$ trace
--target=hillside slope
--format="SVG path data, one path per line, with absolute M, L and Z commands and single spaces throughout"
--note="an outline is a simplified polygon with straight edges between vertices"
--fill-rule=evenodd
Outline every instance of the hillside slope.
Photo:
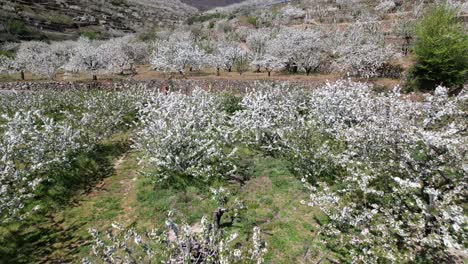
M 40 39 L 72 39 L 85 32 L 106 36 L 114 36 L 132 32 L 138 32 L 151 27 L 175 24 L 199 11 L 195 8 L 176 0 L 60 0 L 18 0 L 14 1 L 0 0 L 0 40 L 5 41 Z
M 225 6 L 242 2 L 245 0 L 182 0 L 182 2 L 195 7 L 201 10 L 207 10 L 216 7 Z

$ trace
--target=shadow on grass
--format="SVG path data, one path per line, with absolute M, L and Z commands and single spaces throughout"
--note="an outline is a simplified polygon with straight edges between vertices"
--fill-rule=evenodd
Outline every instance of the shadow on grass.
M 40 187 L 38 195 L 28 208 L 38 205 L 42 208 L 39 211 L 22 222 L 14 222 L 0 226 L 0 263 L 59 263 L 72 262 L 72 258 L 83 245 L 82 239 L 76 232 L 84 224 L 77 222 L 64 228 L 62 224 L 63 220 L 55 218 L 55 213 L 61 209 L 75 206 L 78 195 L 87 193 L 101 180 L 114 174 L 114 160 L 129 150 L 129 143 L 124 139 L 117 139 L 98 145 L 94 151 L 77 155 L 70 166 L 57 168 L 49 174 L 49 180 Z

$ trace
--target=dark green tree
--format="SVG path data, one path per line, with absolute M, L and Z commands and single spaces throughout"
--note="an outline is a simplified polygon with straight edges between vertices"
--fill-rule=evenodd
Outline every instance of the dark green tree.
M 452 88 L 458 88 L 463 86 L 467 79 L 468 59 L 468 37 L 465 31 L 463 22 L 457 16 L 457 10 L 446 4 L 432 7 L 427 12 L 421 19 L 416 27 L 416 42 L 413 49 L 416 59 L 416 63 L 409 74 L 410 85 L 414 89 L 425 91 L 433 90 L 436 86 L 441 85 Z

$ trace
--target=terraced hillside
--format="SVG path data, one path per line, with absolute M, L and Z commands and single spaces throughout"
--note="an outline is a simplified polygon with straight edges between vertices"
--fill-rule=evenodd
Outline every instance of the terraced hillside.
M 0 0 L 0 40 L 5 41 L 40 39 L 71 39 L 86 32 L 106 36 L 114 36 L 132 32 L 138 32 L 151 27 L 175 24 L 197 12 L 196 8 L 183 3 L 178 0 L 80 0 L 18 0 L 14 1 Z
M 242 2 L 244 0 L 183 0 L 181 1 L 197 8 L 201 10 L 206 10 L 210 9 L 214 7 L 226 6 Z

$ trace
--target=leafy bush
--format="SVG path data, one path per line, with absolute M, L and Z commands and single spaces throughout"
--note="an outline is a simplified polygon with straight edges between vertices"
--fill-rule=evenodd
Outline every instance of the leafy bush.
M 9 20 L 7 24 L 7 29 L 10 34 L 17 35 L 25 35 L 29 33 L 29 31 L 25 24 L 21 21 L 17 20 Z
M 210 14 L 195 16 L 191 17 L 187 20 L 187 24 L 190 25 L 198 23 L 201 23 L 215 19 L 222 19 L 226 18 L 226 15 L 221 13 L 212 13 L 214 14 Z
M 88 32 L 84 32 L 80 35 L 82 35 L 82 37 L 84 37 L 88 39 L 93 40 L 98 38 L 98 33 L 96 32 L 86 31 Z
M 242 101 L 242 97 L 234 94 L 232 93 L 225 93 L 221 95 L 222 107 L 224 111 L 230 115 L 234 114 L 238 111 L 242 110 L 241 101 Z
M 252 25 L 256 27 L 257 27 L 258 23 L 258 18 L 254 16 L 250 16 L 247 18 L 247 22 Z
M 416 27 L 416 42 L 414 48 L 414 52 L 416 56 L 416 64 L 410 72 L 410 77 L 415 78 L 409 84 L 409 88 L 424 90 L 433 90 L 439 85 L 443 85 L 449 87 L 460 87 L 467 81 L 468 59 L 468 36 L 464 31 L 463 23 L 457 17 L 457 10 L 447 5 L 442 5 L 434 7 L 428 11 Z

